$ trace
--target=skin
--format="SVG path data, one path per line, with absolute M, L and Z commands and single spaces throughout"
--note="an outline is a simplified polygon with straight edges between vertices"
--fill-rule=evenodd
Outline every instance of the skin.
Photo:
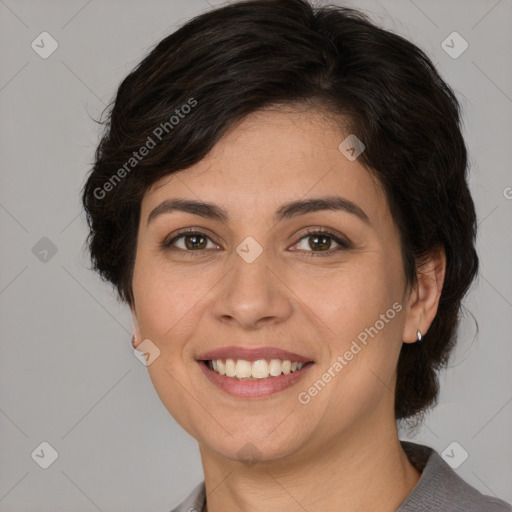
M 143 198 L 133 280 L 135 345 L 148 338 L 160 349 L 160 356 L 147 367 L 156 392 L 174 419 L 198 441 L 205 477 L 208 512 L 235 511 L 395 511 L 417 483 L 421 474 L 410 464 L 399 443 L 393 407 L 398 356 L 403 343 L 415 342 L 418 328 L 425 335 L 436 313 L 444 276 L 445 252 L 434 253 L 421 271 L 417 288 L 407 289 L 396 228 L 385 195 L 359 160 L 349 161 L 337 148 L 347 134 L 318 111 L 277 110 L 254 113 L 232 128 L 203 160 L 190 168 L 156 182 Z M 209 382 L 194 359 L 201 353 L 217 347 L 237 344 L 249 346 L 276 346 L 305 355 L 316 362 L 306 377 L 288 389 L 260 399 L 233 398 Z M 403 307 L 306 406 L 298 402 L 297 393 L 308 390 L 365 329 L 376 322 L 396 301 Z M 291 200 L 324 197 L 335 193 L 358 204 L 370 218 L 370 226 L 349 212 L 324 210 L 273 223 L 272 214 L 282 204 Z M 163 201 L 176 197 L 207 201 L 226 208 L 231 219 L 227 224 L 184 212 L 165 213 L 147 225 L 148 214 Z M 197 242 L 204 251 L 186 248 L 186 237 L 174 242 L 175 251 L 159 247 L 181 228 L 195 228 L 211 238 Z M 304 230 L 308 227 L 324 228 L 349 239 L 353 248 L 343 249 L 329 237 L 325 248 Z M 264 250 L 250 265 L 236 253 L 237 246 L 250 235 Z M 254 462 L 248 463 L 237 452 L 253 445 Z M 177 249 L 196 253 L 188 257 Z

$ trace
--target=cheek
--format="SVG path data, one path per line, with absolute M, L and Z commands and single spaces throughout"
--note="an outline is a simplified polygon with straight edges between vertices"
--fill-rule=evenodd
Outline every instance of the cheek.
M 207 279 L 202 279 L 207 273 L 198 273 L 196 269 L 192 271 L 186 271 L 170 264 L 162 264 L 159 258 L 152 257 L 142 254 L 137 258 L 134 270 L 133 287 L 138 318 L 142 336 L 150 339 L 163 349 L 168 345 L 168 341 L 179 338 L 180 333 L 185 333 L 197 323 L 197 311 L 202 307 L 207 291 L 213 287 Z
M 335 381 L 345 387 L 344 393 L 363 394 L 380 380 L 388 383 L 393 374 L 401 343 L 402 316 L 400 267 L 395 268 L 393 261 L 380 251 L 369 251 L 344 266 L 326 271 L 321 275 L 317 270 L 314 277 L 303 273 L 300 279 L 296 279 L 291 287 L 304 304 L 303 310 L 308 317 L 310 322 L 314 322 L 324 333 L 327 351 L 325 363 L 326 369 L 337 361 L 340 355 L 343 359 L 343 369 L 335 374 L 345 376 Z
M 331 268 L 315 269 L 311 271 L 304 269 L 299 273 L 297 269 L 287 276 L 292 283 L 291 287 L 298 298 L 316 315 L 317 319 L 324 322 L 326 329 L 331 329 L 330 335 L 343 335 L 365 327 L 369 322 L 373 323 L 379 318 L 379 314 L 386 311 L 396 299 L 395 286 L 390 286 L 389 277 L 389 269 L 382 264 L 382 258 L 378 252 L 368 252 L 352 258 L 344 264 Z
M 320 373 L 327 373 L 328 383 L 326 393 L 322 391 L 318 406 L 329 404 L 329 407 L 346 413 L 347 417 L 373 410 L 383 400 L 388 400 L 393 386 L 394 375 L 401 343 L 400 331 L 402 319 L 400 312 L 403 307 L 398 300 L 399 296 L 387 284 L 385 276 L 380 272 L 365 266 L 364 270 L 356 272 L 353 266 L 350 271 L 326 281 L 322 287 L 309 288 L 308 305 L 322 321 L 316 325 L 324 325 L 326 354 Z M 339 426 L 334 422 L 331 427 L 335 433 Z

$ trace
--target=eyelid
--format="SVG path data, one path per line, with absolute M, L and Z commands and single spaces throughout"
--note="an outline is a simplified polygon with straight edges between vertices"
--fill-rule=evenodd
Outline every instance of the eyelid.
M 178 230 L 164 239 L 164 241 L 160 244 L 160 248 L 165 251 L 166 250 L 174 250 L 189 253 L 195 252 L 197 253 L 201 253 L 210 249 L 203 249 L 195 251 L 186 251 L 182 249 L 177 248 L 173 248 L 172 245 L 178 239 L 188 234 L 192 235 L 197 234 L 203 235 L 210 241 L 216 245 L 220 245 L 214 241 L 212 236 L 208 234 L 208 230 L 201 228 L 189 227 Z
M 323 251 L 311 251 L 295 250 L 292 252 L 307 253 L 312 256 L 326 256 L 331 255 L 340 251 L 349 249 L 353 247 L 352 243 L 348 238 L 333 229 L 317 226 L 305 228 L 300 235 L 296 235 L 295 241 L 292 245 L 293 247 L 309 236 L 317 235 L 324 235 L 333 240 L 340 247 Z M 202 228 L 188 227 L 177 231 L 163 241 L 161 245 L 161 250 L 173 250 L 185 253 L 197 253 L 201 254 L 211 249 L 202 249 L 194 251 L 177 248 L 173 248 L 172 244 L 182 237 L 188 234 L 192 234 L 204 235 L 210 241 L 217 245 L 213 238 L 208 234 L 206 229 Z
M 344 235 L 333 229 L 318 226 L 311 227 L 305 228 L 305 230 L 299 237 L 297 241 L 299 241 L 303 238 L 309 235 L 319 234 L 323 234 L 332 238 L 338 241 L 338 243 L 343 244 L 347 246 L 352 246 L 352 244 L 348 238 Z

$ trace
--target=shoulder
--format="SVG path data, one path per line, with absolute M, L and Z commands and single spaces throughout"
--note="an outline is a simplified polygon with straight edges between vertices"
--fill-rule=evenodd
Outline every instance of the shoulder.
M 205 501 L 206 495 L 205 484 L 204 480 L 196 486 L 183 502 L 176 507 L 169 512 L 203 512 Z
M 417 484 L 399 508 L 397 512 L 457 512 L 512 512 L 512 507 L 503 500 L 483 494 L 463 480 L 434 449 L 427 446 L 409 442 L 401 441 L 401 445 L 412 464 L 422 471 L 421 477 Z
M 474 512 L 512 512 L 512 506 L 503 501 L 499 499 L 484 495 L 482 495 L 483 500 L 481 504 L 477 506 L 474 510 Z

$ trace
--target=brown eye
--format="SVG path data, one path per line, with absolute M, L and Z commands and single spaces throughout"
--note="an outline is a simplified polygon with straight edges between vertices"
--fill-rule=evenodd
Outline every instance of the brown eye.
M 183 235 L 179 238 L 183 238 L 186 248 L 190 250 L 197 249 L 201 250 L 206 248 L 207 237 L 200 234 L 189 234 Z
M 298 250 L 308 252 L 310 252 L 309 256 L 327 256 L 339 251 L 350 248 L 351 244 L 331 232 L 317 229 L 309 231 L 299 239 L 299 243 L 295 245 L 293 250 Z M 339 246 L 336 248 L 332 249 L 333 242 Z M 304 243 L 303 244 L 303 240 L 308 242 Z M 327 253 L 325 254 L 317 254 L 319 253 Z
M 186 231 L 172 238 L 164 243 L 162 247 L 166 249 L 188 252 L 200 252 L 198 251 L 208 250 L 207 243 L 212 240 L 204 233 L 195 231 Z M 212 242 L 214 248 L 218 247 Z

